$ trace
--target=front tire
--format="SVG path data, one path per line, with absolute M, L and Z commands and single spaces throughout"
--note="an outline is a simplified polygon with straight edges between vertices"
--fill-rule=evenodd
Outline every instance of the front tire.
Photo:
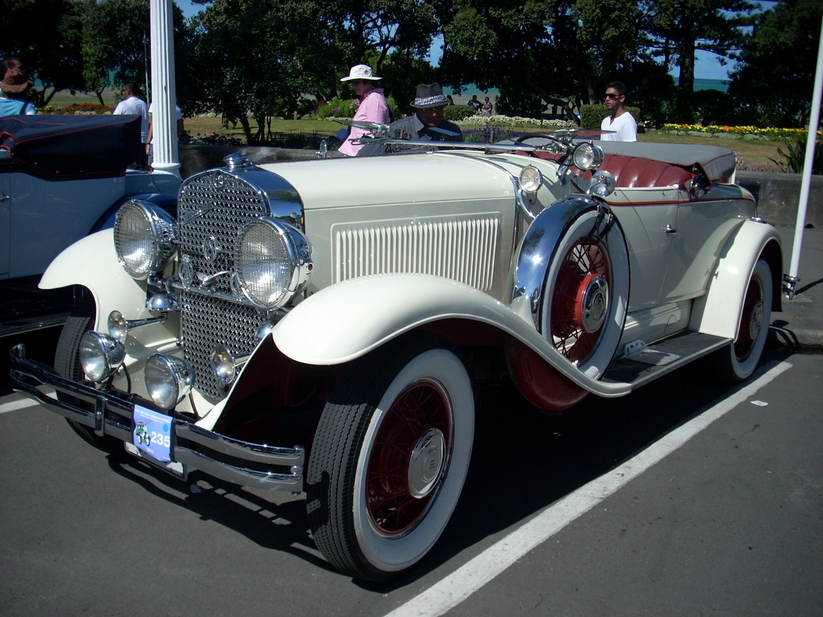
M 377 581 L 386 580 L 411 567 L 429 552 L 446 526 L 457 503 L 468 469 L 474 433 L 474 402 L 472 384 L 464 364 L 453 351 L 429 341 L 403 339 L 354 363 L 345 373 L 325 407 L 319 423 L 308 466 L 307 486 L 309 519 L 316 544 L 329 563 L 354 578 Z
M 89 314 L 89 308 L 68 317 L 59 338 L 55 353 L 54 367 L 56 372 L 62 376 L 76 382 L 83 382 L 84 376 L 79 360 L 78 351 L 81 337 L 93 327 L 94 317 Z M 95 434 L 92 428 L 66 418 L 69 426 L 86 442 L 106 452 L 116 452 L 123 449 L 122 442 L 110 436 L 101 437 Z M 58 398 L 80 405 L 88 406 L 86 402 L 58 393 Z
M 752 375 L 760 360 L 768 334 L 771 317 L 771 301 L 773 293 L 773 278 L 768 262 L 759 258 L 751 275 L 743 300 L 736 339 L 731 345 L 718 351 L 715 356 L 715 366 L 724 379 L 732 383 L 740 383 Z

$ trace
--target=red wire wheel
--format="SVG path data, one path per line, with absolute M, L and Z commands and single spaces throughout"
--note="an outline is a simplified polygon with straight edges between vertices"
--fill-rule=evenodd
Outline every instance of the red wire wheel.
M 592 353 L 604 327 L 609 304 L 610 266 L 608 256 L 601 246 L 581 240 L 575 243 L 565 256 L 559 268 L 557 280 L 552 298 L 550 329 L 553 345 L 572 362 L 579 362 L 586 359 Z
M 448 465 L 452 433 L 450 408 L 445 394 L 437 384 L 425 381 L 410 386 L 401 394 L 388 411 L 377 434 L 368 463 L 367 474 L 367 499 L 369 514 L 375 527 L 386 535 L 401 534 L 411 529 L 426 512 L 437 493 L 440 481 Z

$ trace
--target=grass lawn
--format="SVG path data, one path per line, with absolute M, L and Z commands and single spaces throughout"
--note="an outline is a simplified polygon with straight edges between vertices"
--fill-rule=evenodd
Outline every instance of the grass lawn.
M 726 147 L 734 151 L 737 158 L 751 165 L 777 169 L 770 159 L 780 160 L 777 150 L 779 146 L 785 150 L 784 142 L 708 137 L 665 135 L 654 133 L 643 133 L 638 136 L 639 141 L 715 145 Z M 303 134 L 325 136 L 333 136 L 344 126 L 333 121 L 317 120 L 274 120 L 272 124 L 272 132 L 283 134 Z M 215 134 L 226 137 L 235 137 L 245 142 L 241 127 L 222 129 L 220 117 L 195 117 L 185 119 L 185 128 L 193 138 L 204 137 Z M 61 91 L 54 96 L 50 104 L 56 107 L 64 107 L 74 103 L 99 102 L 95 95 L 81 94 L 73 95 L 66 91 Z M 103 97 L 105 102 L 114 106 L 120 97 L 119 91 L 105 90 Z M 540 131 L 536 126 L 525 130 Z M 253 131 L 257 129 L 256 124 L 251 126 Z

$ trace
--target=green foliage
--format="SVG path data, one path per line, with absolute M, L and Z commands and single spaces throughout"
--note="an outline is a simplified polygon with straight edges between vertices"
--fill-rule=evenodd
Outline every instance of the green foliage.
M 802 127 L 807 125 L 810 116 L 816 60 L 820 37 L 821 12 L 823 5 L 819 0 L 780 0 L 771 11 L 763 13 L 755 25 L 751 36 L 744 45 L 737 70 L 733 71 L 729 92 L 747 103 L 755 112 L 752 121 L 760 126 Z
M 319 105 L 314 116 L 319 119 L 336 118 L 352 118 L 357 110 L 353 100 L 344 100 L 337 97 L 332 97 L 327 103 Z
M 444 113 L 445 119 L 454 122 L 458 122 L 474 115 L 474 111 L 473 108 L 467 105 L 450 105 L 445 108 Z
M 805 165 L 805 161 L 807 144 L 807 136 L 801 136 L 793 140 L 785 139 L 786 150 L 785 152 L 780 148 L 777 150 L 781 160 L 769 159 L 780 167 L 781 171 L 789 173 L 802 173 Z M 817 140 L 814 146 L 814 150 L 811 168 L 811 173 L 817 175 L 823 174 L 823 143 Z

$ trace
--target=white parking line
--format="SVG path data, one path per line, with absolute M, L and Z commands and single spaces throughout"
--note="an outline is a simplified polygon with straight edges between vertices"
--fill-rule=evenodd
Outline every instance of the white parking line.
M 676 450 L 736 406 L 746 400 L 793 365 L 786 363 L 771 363 L 764 368 L 764 373 L 757 379 L 736 393 L 665 436 L 619 467 L 585 485 L 546 509 L 536 517 L 490 547 L 450 575 L 419 595 L 390 613 L 385 617 L 438 617 L 455 607 L 522 557 L 658 462 Z
M 40 404 L 28 398 L 13 400 L 0 404 L 0 414 L 2 414 L 10 412 L 37 406 Z

